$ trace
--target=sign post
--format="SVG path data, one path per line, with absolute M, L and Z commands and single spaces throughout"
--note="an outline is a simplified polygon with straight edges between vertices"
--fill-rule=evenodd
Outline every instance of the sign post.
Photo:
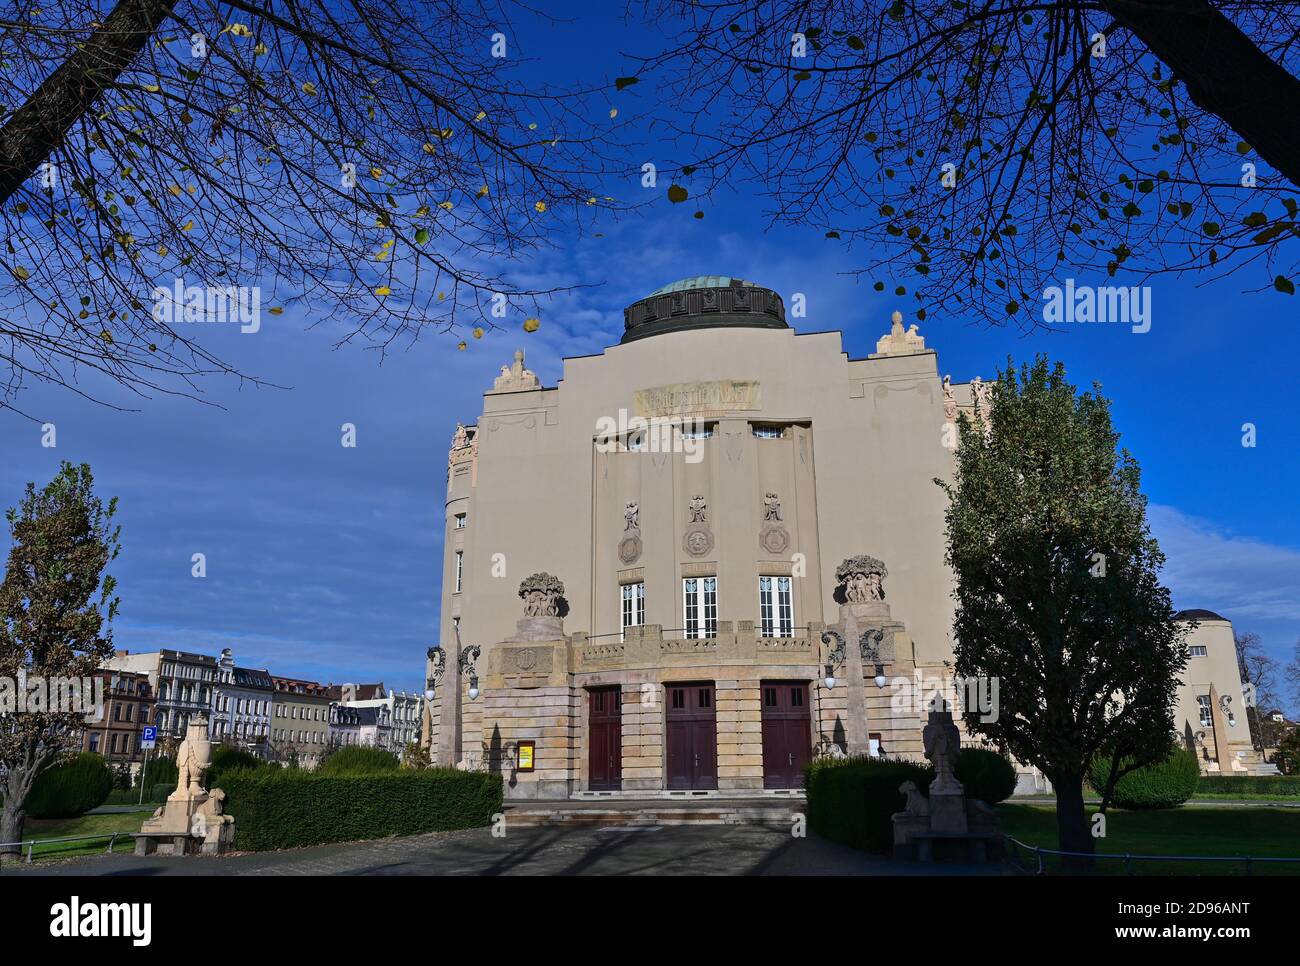
M 156 747 L 157 728 L 153 726 L 145 726 L 142 731 L 140 744 L 145 753 L 140 776 L 140 789 L 139 804 L 143 803 L 149 751 Z

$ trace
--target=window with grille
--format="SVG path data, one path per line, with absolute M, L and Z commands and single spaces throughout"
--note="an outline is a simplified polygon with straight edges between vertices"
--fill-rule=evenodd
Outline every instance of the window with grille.
M 717 577 L 701 577 L 699 578 L 687 578 L 683 580 L 684 625 L 687 638 L 711 638 L 717 635 Z
M 760 617 L 761 637 L 793 637 L 793 626 L 792 587 L 790 577 L 762 576 L 760 580 Z

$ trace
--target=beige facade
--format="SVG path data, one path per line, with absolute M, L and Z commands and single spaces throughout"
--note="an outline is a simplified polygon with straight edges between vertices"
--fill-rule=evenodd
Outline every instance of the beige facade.
M 1182 622 L 1196 621 L 1197 626 L 1189 631 L 1186 640 L 1188 659 L 1178 691 L 1175 726 L 1187 747 L 1195 752 L 1204 774 L 1244 774 L 1256 771 L 1261 758 L 1253 746 L 1246 711 L 1247 706 L 1237 659 L 1232 625 L 1228 620 L 1209 610 L 1187 610 L 1177 615 Z
M 330 747 L 330 702 L 326 687 L 318 682 L 272 676 L 273 690 L 270 735 L 273 754 L 279 760 L 295 759 L 302 768 L 315 768 Z
M 806 686 L 811 744 L 857 752 L 919 753 L 923 706 L 918 698 L 900 708 L 894 692 L 874 685 L 878 662 L 885 676 L 941 680 L 951 655 L 952 583 L 944 558 L 943 495 L 932 479 L 952 473 L 952 415 L 971 404 L 971 385 L 946 386 L 933 351 L 897 321 L 868 359 L 849 359 L 838 332 L 799 334 L 786 325 L 779 296 L 751 283 L 715 278 L 680 282 L 628 308 L 628 336 L 599 355 L 566 359 L 559 386 L 543 388 L 518 352 L 487 393 L 477 425 L 457 428 L 449 460 L 441 636 L 446 654 L 445 676 L 424 720 L 436 762 L 505 770 L 509 795 L 563 796 L 591 790 L 593 690 L 619 688 L 622 792 L 673 791 L 672 685 L 708 684 L 716 728 L 716 786 L 719 791 L 771 788 L 770 684 Z M 554 616 L 521 599 L 520 580 L 543 571 L 564 583 Z M 837 579 L 837 565 L 864 554 L 884 564 L 883 593 Z M 826 688 L 826 666 L 838 638 L 846 640 L 835 687 Z M 535 742 L 533 771 L 517 771 L 521 742 Z M 863 634 L 877 632 L 874 653 L 855 646 Z

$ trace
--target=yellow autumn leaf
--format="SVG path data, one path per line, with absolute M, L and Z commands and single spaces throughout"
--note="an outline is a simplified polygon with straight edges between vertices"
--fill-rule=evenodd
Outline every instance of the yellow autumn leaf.
M 29 279 L 30 275 L 29 271 L 22 266 L 17 266 L 12 269 L 12 273 L 16 276 L 19 281 L 26 281 Z
M 546 203 L 543 201 L 539 201 L 534 204 L 534 208 L 537 213 L 544 213 L 547 209 Z
M 252 36 L 252 32 L 248 25 L 241 23 L 232 23 L 226 27 L 224 32 L 229 32 L 233 35 L 239 37 L 247 37 Z
M 590 206 L 594 205 L 598 203 L 598 199 L 594 196 L 587 199 L 586 204 Z
M 182 189 L 179 185 L 173 184 L 168 189 L 171 194 L 178 197 L 182 194 Z
M 487 116 L 485 111 L 481 111 L 474 117 L 475 122 L 483 120 Z
M 489 192 L 489 187 L 486 185 L 482 185 L 477 194 L 478 197 L 486 196 Z
M 523 328 L 526 332 L 531 333 L 537 331 L 540 325 L 540 320 L 536 318 L 528 318 L 523 324 Z
M 150 93 L 157 93 L 161 91 L 161 87 L 156 84 L 150 84 L 146 85 L 141 85 L 143 90 Z
M 440 209 L 451 210 L 453 207 L 453 203 L 450 201 L 445 201 L 439 204 Z
M 263 42 L 258 42 L 254 49 L 255 56 L 259 56 L 267 54 L 269 50 Z
M 422 150 L 426 153 L 432 155 L 435 153 L 435 149 L 434 145 L 426 141 L 422 146 Z
M 537 128 L 537 124 L 535 122 L 529 124 L 528 127 L 529 130 L 534 130 Z
M 374 290 L 374 294 L 378 296 L 386 296 L 391 294 L 391 288 L 387 285 L 380 285 Z
M 301 90 L 306 94 L 310 96 L 315 96 L 317 92 L 316 86 L 311 82 L 303 82 L 301 85 Z
M 618 114 L 618 108 L 612 108 L 609 113 L 609 117 L 612 119 L 616 118 Z
M 275 315 L 281 315 L 284 310 L 282 307 L 270 307 L 268 310 L 270 314 Z
M 462 351 L 467 348 L 467 343 L 464 341 L 460 341 L 457 346 L 457 349 Z
M 481 339 L 484 334 L 484 329 L 480 327 L 477 327 L 472 330 L 472 334 L 475 339 Z
M 192 219 L 182 226 L 182 230 L 188 232 L 192 230 L 194 223 Z
M 416 212 L 416 217 L 426 217 L 430 212 L 430 208 L 426 203 L 419 206 Z
M 382 169 L 378 166 L 373 166 L 370 170 L 370 174 L 372 178 L 378 179 L 382 177 L 383 173 Z

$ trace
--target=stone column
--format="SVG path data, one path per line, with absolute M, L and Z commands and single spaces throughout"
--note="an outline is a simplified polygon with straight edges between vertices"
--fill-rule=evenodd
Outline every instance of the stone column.
M 844 671 L 846 691 L 846 731 L 847 753 L 851 755 L 863 755 L 869 752 L 867 733 L 863 668 L 859 643 L 860 630 L 857 616 L 853 604 L 843 604 L 841 608 L 841 625 L 844 633 L 846 654 Z

